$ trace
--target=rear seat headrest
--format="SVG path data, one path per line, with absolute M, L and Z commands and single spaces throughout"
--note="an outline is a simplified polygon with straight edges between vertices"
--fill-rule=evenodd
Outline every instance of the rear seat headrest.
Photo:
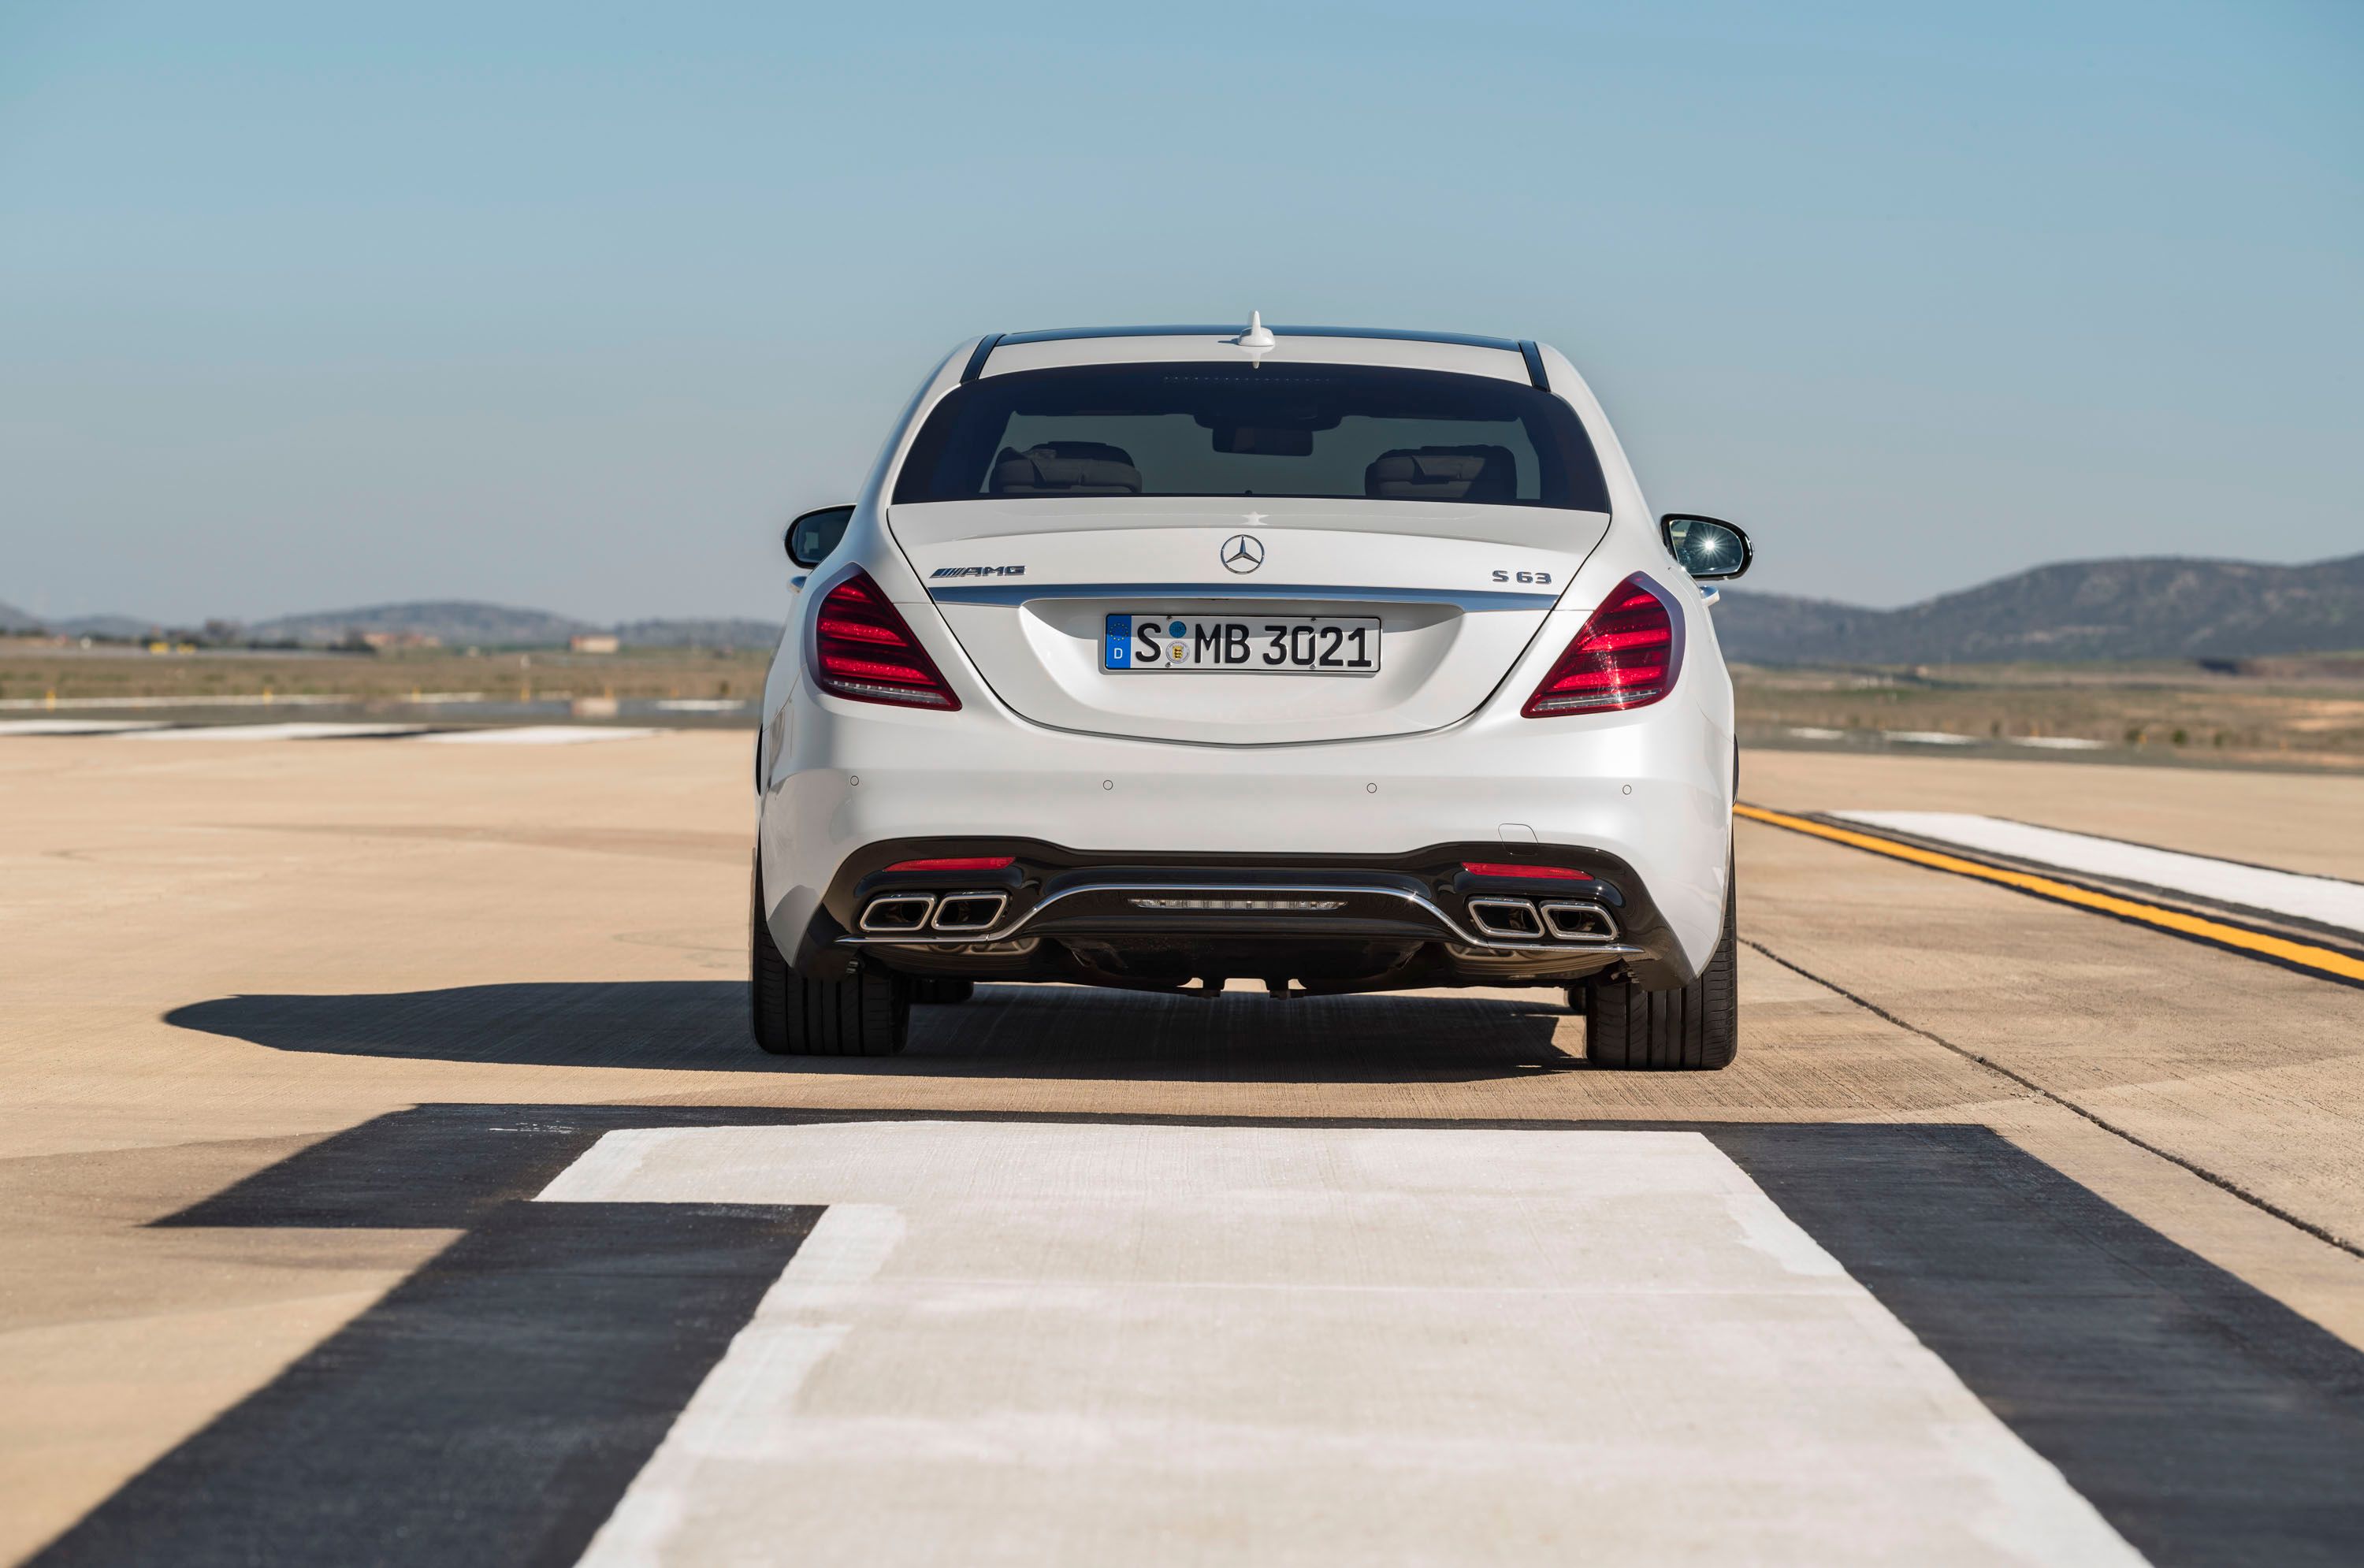
M 1131 455 L 1120 447 L 1098 442 L 1063 441 L 1038 445 L 1022 451 L 1005 447 L 995 460 L 987 493 L 996 495 L 1140 495 L 1143 478 Z
M 1498 445 L 1466 445 L 1390 450 L 1367 465 L 1365 490 L 1369 498 L 1506 502 L 1517 498 L 1516 456 L 1508 449 Z

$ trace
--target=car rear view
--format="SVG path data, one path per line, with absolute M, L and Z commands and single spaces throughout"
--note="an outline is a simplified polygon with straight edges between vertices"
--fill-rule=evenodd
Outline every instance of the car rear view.
M 912 1002 L 960 1000 L 977 981 L 1049 981 L 1210 994 L 1235 978 L 1263 982 L 1276 995 L 1446 986 L 1551 986 L 1590 1013 L 1590 1054 L 1611 1065 L 1716 1067 L 1733 1055 L 1730 824 L 1734 758 L 1730 691 L 1699 584 L 1745 567 L 1745 540 L 1712 519 L 1654 522 L 1598 406 L 1565 359 L 1532 342 L 1252 325 L 988 337 L 954 352 L 920 390 L 857 502 L 791 532 L 807 573 L 764 695 L 753 944 L 754 1034 L 772 1051 L 866 1053 L 899 1049 Z

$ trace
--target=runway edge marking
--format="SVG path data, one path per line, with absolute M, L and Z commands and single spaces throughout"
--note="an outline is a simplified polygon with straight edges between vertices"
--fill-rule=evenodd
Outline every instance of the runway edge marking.
M 1734 816 L 1939 871 L 2004 886 L 2032 896 L 2088 910 L 2241 953 L 2346 984 L 2364 987 L 2364 960 L 2340 951 L 2035 874 L 1928 849 L 1857 829 L 1844 828 L 1744 803 L 1734 803 Z

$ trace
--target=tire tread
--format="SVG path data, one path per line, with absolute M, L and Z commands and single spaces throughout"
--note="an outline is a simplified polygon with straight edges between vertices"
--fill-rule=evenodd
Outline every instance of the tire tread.
M 912 989 L 909 980 L 890 972 L 867 970 L 831 982 L 796 974 L 772 938 L 766 919 L 759 863 L 753 880 L 750 927 L 750 1026 L 755 1045 L 774 1055 L 881 1056 L 898 1053 L 906 1044 Z
M 1646 991 L 1629 980 L 1587 986 L 1587 1057 L 1597 1066 L 1624 1069 L 1714 1071 L 1731 1064 L 1737 1051 L 1736 938 L 1736 890 L 1728 878 L 1723 929 L 1718 947 L 1701 974 L 1688 985 L 1670 991 Z

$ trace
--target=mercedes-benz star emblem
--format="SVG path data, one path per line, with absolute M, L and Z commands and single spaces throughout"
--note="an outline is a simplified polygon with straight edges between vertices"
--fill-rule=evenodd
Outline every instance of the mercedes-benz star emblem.
M 1219 558 L 1225 568 L 1235 573 L 1252 573 L 1261 566 L 1265 559 L 1265 549 L 1260 540 L 1250 534 L 1237 534 L 1226 539 L 1220 549 Z

